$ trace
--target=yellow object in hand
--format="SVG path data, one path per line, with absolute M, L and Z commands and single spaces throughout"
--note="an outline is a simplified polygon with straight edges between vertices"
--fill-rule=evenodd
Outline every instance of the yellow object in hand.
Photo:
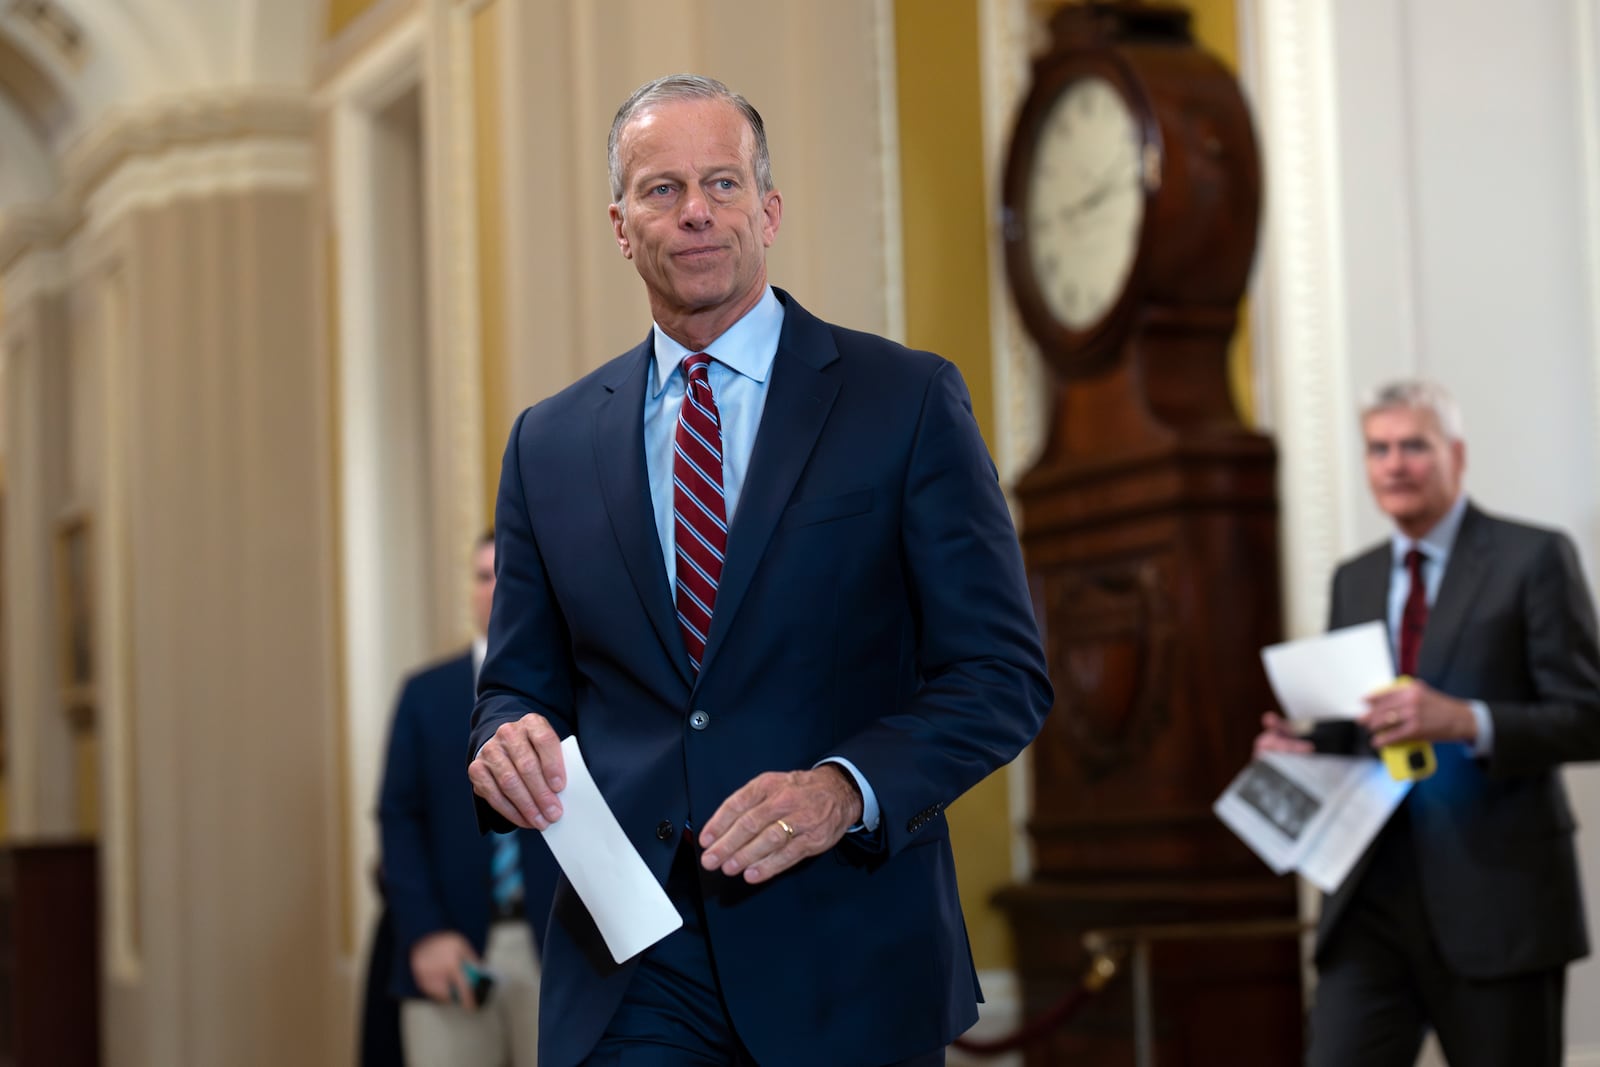
M 1383 746 L 1378 751 L 1391 777 L 1399 781 L 1420 781 L 1432 775 L 1437 770 L 1437 763 L 1432 743 L 1424 741 L 1413 741 Z M 1390 689 L 1410 684 L 1412 680 L 1407 676 L 1399 676 Z

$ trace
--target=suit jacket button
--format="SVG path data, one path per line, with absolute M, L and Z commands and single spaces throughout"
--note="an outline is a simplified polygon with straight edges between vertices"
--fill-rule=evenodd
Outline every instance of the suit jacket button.
M 674 830 L 673 822 L 666 820 L 662 820 L 657 826 L 655 831 L 657 839 L 664 842 L 668 841 L 672 838 Z
M 691 728 L 698 731 L 706 729 L 709 725 L 711 720 L 710 714 L 702 710 L 696 710 L 690 715 L 689 722 Z

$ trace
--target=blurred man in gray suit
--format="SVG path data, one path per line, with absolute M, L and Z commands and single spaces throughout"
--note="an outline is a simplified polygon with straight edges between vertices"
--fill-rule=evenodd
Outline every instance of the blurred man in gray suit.
M 1460 489 L 1466 454 L 1459 411 L 1446 391 L 1432 382 L 1402 381 L 1380 388 L 1361 414 L 1368 478 L 1374 498 L 1396 527 L 1389 539 L 1337 568 L 1331 590 L 1330 629 L 1383 619 L 1389 628 L 1399 674 L 1410 681 L 1371 697 L 1361 722 L 1377 745 L 1432 741 L 1439 769 L 1416 784 L 1344 885 L 1323 902 L 1315 955 L 1319 974 L 1308 1061 L 1314 1067 L 1413 1065 L 1428 1028 L 1434 1028 L 1451 1067 L 1560 1064 L 1566 967 L 1589 949 L 1574 841 L 1574 821 L 1559 774 L 1560 763 L 1600 758 L 1600 664 L 1594 608 L 1572 544 L 1563 533 L 1486 515 Z M 1310 743 L 1292 737 L 1279 715 L 1267 714 L 1256 750 L 1310 751 Z

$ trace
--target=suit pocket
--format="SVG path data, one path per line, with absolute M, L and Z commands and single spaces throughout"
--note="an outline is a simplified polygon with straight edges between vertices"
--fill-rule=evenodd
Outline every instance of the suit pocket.
M 864 513 L 872 509 L 872 489 L 863 489 L 836 496 L 804 501 L 791 505 L 784 513 L 779 528 L 785 530 L 828 522 Z

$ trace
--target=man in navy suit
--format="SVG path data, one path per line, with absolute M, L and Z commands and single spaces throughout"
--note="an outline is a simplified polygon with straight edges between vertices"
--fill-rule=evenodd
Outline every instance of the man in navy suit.
M 1330 629 L 1383 619 L 1389 625 L 1399 672 L 1412 681 L 1372 696 L 1361 720 L 1377 745 L 1431 741 L 1439 768 L 1416 784 L 1342 887 L 1323 902 L 1315 952 L 1319 978 L 1310 1024 L 1311 1067 L 1410 1067 L 1430 1026 L 1452 1067 L 1561 1064 L 1566 966 L 1589 952 L 1571 809 L 1558 771 L 1561 763 L 1600 758 L 1600 661 L 1594 608 L 1572 544 L 1563 533 L 1487 515 L 1461 492 L 1466 455 L 1460 415 L 1449 393 L 1433 382 L 1402 381 L 1380 388 L 1362 414 L 1367 473 L 1374 499 L 1395 525 L 1392 537 L 1339 567 L 1332 584 Z M 1290 736 L 1281 717 L 1268 713 L 1256 749 L 1307 752 L 1311 746 Z
M 1015 533 L 957 368 L 936 356 L 822 322 L 766 280 L 765 255 L 782 218 L 760 117 L 747 101 L 712 80 L 680 74 L 641 86 L 616 114 L 610 141 L 614 238 L 644 279 L 655 327 L 642 344 L 518 418 L 504 458 L 497 508 L 499 581 L 471 742 L 471 775 L 485 826 L 548 826 L 561 816 L 565 769 L 559 742 L 570 734 L 622 828 L 677 907 L 684 928 L 618 966 L 565 878 L 559 883 L 546 944 L 540 1057 L 546 1067 L 758 1063 L 766 1067 L 940 1065 L 946 1044 L 975 1021 L 979 993 L 960 908 L 944 807 L 1024 748 L 1053 700 Z
M 529 1067 L 537 1062 L 538 1002 L 538 946 L 557 874 L 553 858 L 537 832 L 519 829 L 511 838 L 485 837 L 478 831 L 470 786 L 460 762 L 460 747 L 467 734 L 477 666 L 482 658 L 495 581 L 493 533 L 481 537 L 474 553 L 473 615 L 478 633 L 470 650 L 410 677 L 404 685 L 393 724 L 379 806 L 384 878 L 396 941 L 391 988 L 402 999 L 403 1042 L 409 1067 Z M 475 995 L 468 970 L 486 971 L 495 981 L 482 1004 Z

